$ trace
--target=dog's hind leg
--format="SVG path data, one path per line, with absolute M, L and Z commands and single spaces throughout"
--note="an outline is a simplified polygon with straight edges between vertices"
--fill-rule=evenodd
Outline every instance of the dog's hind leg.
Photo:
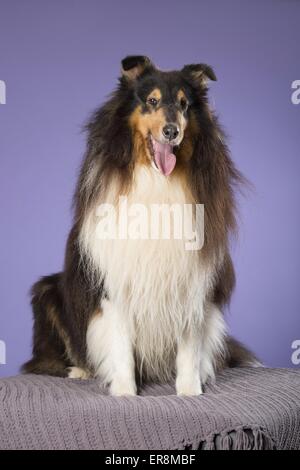
M 69 368 L 75 364 L 71 360 L 67 335 L 61 321 L 62 298 L 60 288 L 61 273 L 53 275 L 44 277 L 32 287 L 32 305 L 34 317 L 33 354 L 32 359 L 22 366 L 22 371 L 27 373 L 44 374 L 55 376 L 68 377 L 70 372 Z
M 22 372 L 27 373 L 48 375 L 62 377 L 69 377 L 69 370 L 64 361 L 57 358 L 50 357 L 47 359 L 42 359 L 42 357 L 37 356 L 32 359 L 26 363 L 22 367 Z

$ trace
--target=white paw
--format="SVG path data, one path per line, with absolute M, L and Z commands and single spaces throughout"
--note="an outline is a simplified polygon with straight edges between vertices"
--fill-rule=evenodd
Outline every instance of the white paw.
M 129 380 L 126 380 L 117 379 L 113 380 L 110 386 L 110 394 L 114 396 L 134 396 L 137 394 L 137 390 L 136 385 L 133 381 Z
M 87 379 L 90 377 L 89 373 L 82 369 L 78 367 L 70 367 L 69 369 L 68 378 L 77 379 Z
M 196 378 L 178 377 L 176 380 L 176 389 L 177 395 L 193 396 L 197 396 L 202 394 L 203 393 L 200 380 L 198 377 Z

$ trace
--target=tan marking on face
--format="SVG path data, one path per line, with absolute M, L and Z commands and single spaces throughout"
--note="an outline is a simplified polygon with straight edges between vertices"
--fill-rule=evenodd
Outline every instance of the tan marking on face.
M 162 136 L 162 129 L 166 124 L 166 118 L 164 112 L 162 108 L 158 108 L 156 111 L 155 109 L 148 114 L 145 114 L 141 119 L 141 124 L 144 131 L 148 130 L 147 134 L 146 135 L 150 132 L 155 139 L 160 140 L 161 140 Z
M 143 113 L 140 105 L 134 111 L 130 117 L 130 124 L 133 130 L 140 132 L 145 139 L 147 138 L 150 132 L 153 136 L 153 137 L 159 140 L 161 137 L 161 131 L 162 127 L 166 124 L 166 119 L 162 108 L 154 109 L 147 113 Z
M 144 163 L 151 161 L 152 158 L 149 151 L 147 139 L 150 133 L 155 140 L 161 140 L 162 133 L 162 129 L 166 123 L 166 119 L 162 108 L 153 109 L 148 113 L 143 113 L 140 105 L 134 111 L 130 117 L 129 121 L 133 132 L 134 148 L 135 155 L 137 160 Z
M 133 132 L 133 153 L 135 157 L 136 162 L 143 164 L 147 164 L 149 163 L 151 158 L 149 150 L 147 144 L 146 138 L 142 135 L 140 131 L 136 130 L 134 131 Z
M 188 101 L 186 96 L 183 90 L 181 88 L 177 93 L 177 100 L 180 101 L 182 99 L 186 100 L 187 101 Z
M 152 98 L 153 98 L 159 101 L 160 99 L 161 101 L 161 91 L 157 88 L 154 89 L 154 91 L 153 89 L 149 95 L 148 94 L 147 101 Z

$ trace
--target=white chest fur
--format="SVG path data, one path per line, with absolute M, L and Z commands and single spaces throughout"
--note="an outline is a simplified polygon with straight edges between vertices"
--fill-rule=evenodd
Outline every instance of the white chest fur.
M 88 257 L 91 273 L 95 279 L 105 275 L 105 284 L 110 300 L 126 319 L 137 357 L 147 370 L 149 375 L 156 375 L 156 370 L 167 371 L 170 367 L 170 361 L 173 360 L 177 342 L 186 328 L 199 327 L 203 316 L 203 305 L 213 278 L 213 267 L 204 265 L 199 251 L 188 251 L 184 239 L 122 239 L 99 239 L 97 232 L 98 219 L 94 211 L 87 216 L 80 235 L 81 248 Z M 142 167 L 135 173 L 135 180 L 127 201 L 127 206 L 138 203 L 149 209 L 154 204 L 175 204 L 182 205 L 191 203 L 191 199 L 180 179 L 166 178 L 153 170 Z M 105 203 L 116 203 L 118 192 L 117 185 L 113 184 L 105 197 Z M 116 226 L 120 221 L 116 220 Z

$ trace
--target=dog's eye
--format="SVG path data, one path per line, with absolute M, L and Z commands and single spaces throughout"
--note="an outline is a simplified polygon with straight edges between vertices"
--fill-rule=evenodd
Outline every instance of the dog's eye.
M 187 109 L 188 105 L 187 100 L 183 98 L 181 98 L 180 103 L 180 105 L 182 109 L 183 110 L 185 111 Z
M 158 104 L 158 100 L 157 99 L 152 97 L 153 98 L 150 98 L 147 100 L 150 105 L 154 107 Z

